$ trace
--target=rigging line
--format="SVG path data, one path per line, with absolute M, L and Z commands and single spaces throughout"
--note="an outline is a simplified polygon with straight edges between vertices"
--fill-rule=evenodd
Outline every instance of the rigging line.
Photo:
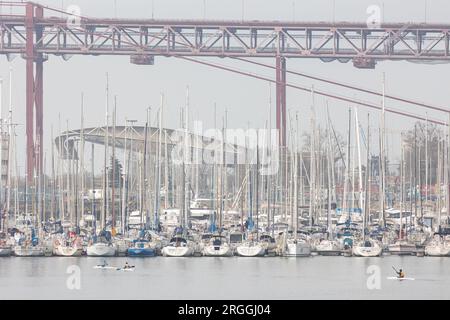
M 371 90 L 356 87 L 329 80 L 292 71 L 286 70 L 286 72 L 306 77 L 317 80 L 322 81 L 367 93 L 379 96 L 383 96 L 381 93 Z M 181 56 L 177 54 L 172 54 L 173 57 L 182 58 L 195 62 L 234 72 L 272 82 L 276 83 L 276 81 L 266 78 L 254 75 L 247 72 L 243 72 L 220 66 Z M 442 107 L 437 107 L 393 96 L 384 94 L 387 98 L 400 101 L 435 110 L 450 113 L 450 110 Z M 239 60 L 267 67 L 272 69 L 276 69 L 276 67 L 258 62 L 236 57 L 232 57 L 232 59 Z M 340 98 L 334 95 L 328 94 L 329 97 L 346 101 L 351 101 L 351 99 L 342 97 Z M 403 115 L 408 117 L 408 114 L 386 108 L 386 111 Z M 436 120 L 430 120 L 430 122 L 446 126 L 449 124 Z M 296 86 L 286 83 L 287 86 L 305 91 L 306 88 Z M 373 108 L 376 105 L 371 105 L 360 102 L 355 102 L 364 106 Z M 422 117 L 414 116 L 411 113 L 410 116 L 420 120 L 426 120 Z M 325 93 L 319 93 L 320 95 L 328 96 Z M 127 40 L 121 40 L 124 42 L 130 44 Z M 99 37 L 105 37 L 104 35 L 98 34 Z M 156 36 L 155 36 L 155 38 L 161 38 Z
M 217 68 L 235 73 L 252 77 L 258 79 L 274 83 L 277 83 L 277 81 L 269 78 L 247 72 L 238 70 L 204 61 L 198 60 L 175 54 L 170 55 L 172 56 L 181 59 L 205 65 Z M 355 103 L 362 106 L 368 107 L 373 109 L 382 110 L 382 107 L 366 102 L 355 100 L 351 98 L 345 97 L 340 96 L 323 91 L 316 90 L 315 93 L 319 95 L 351 103 Z M 397 110 L 395 109 L 385 108 L 385 111 L 391 113 L 400 115 L 424 121 L 426 119 L 422 116 Z M 308 88 L 288 83 L 283 83 L 288 87 L 296 89 L 307 92 L 310 92 L 310 88 Z M 440 125 L 447 126 L 449 125 L 445 122 L 437 120 L 429 119 L 427 121 Z
M 359 87 L 320 77 L 311 75 L 309 74 L 292 71 L 286 69 L 286 72 L 292 74 L 308 78 L 314 80 L 320 81 L 350 89 L 378 96 L 382 96 L 382 93 L 372 90 Z M 386 94 L 385 97 L 390 99 L 395 100 L 402 102 L 411 104 L 425 108 L 448 113 L 450 112 L 450 109 L 443 107 L 434 106 L 427 104 L 395 96 Z M 257 65 L 273 69 L 276 69 L 276 67 L 263 63 L 250 60 L 244 58 L 234 57 L 230 57 L 233 59 L 246 62 Z

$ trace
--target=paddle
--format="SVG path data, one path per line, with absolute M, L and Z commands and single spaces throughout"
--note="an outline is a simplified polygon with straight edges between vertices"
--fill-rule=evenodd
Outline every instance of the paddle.
M 393 266 L 392 267 L 397 274 L 399 273 Z

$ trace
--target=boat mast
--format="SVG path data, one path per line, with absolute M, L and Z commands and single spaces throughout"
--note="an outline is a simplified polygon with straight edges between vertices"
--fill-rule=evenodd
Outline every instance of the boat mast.
M 256 183 L 255 196 L 255 200 L 256 228 L 256 235 L 257 233 L 256 239 L 259 239 L 259 163 L 259 134 L 257 130 L 256 139 L 256 164 L 255 177 Z
M 63 222 L 65 215 L 64 194 L 64 186 L 63 165 L 63 148 L 61 136 L 62 136 L 61 121 L 60 114 L 58 114 L 58 129 L 59 131 L 58 146 L 58 180 L 59 208 L 60 206 L 59 215 L 59 220 Z
M 294 144 L 294 140 L 295 142 L 295 147 L 293 146 L 292 148 L 294 152 L 294 186 L 294 220 L 294 236 L 295 240 L 297 238 L 298 226 L 298 169 L 299 171 L 298 164 L 298 157 L 299 149 L 298 151 L 299 135 L 299 126 L 298 111 L 296 114 L 296 139 L 292 139 Z
M 80 155 L 81 165 L 80 165 L 81 191 L 80 196 L 81 194 L 81 214 L 80 219 L 84 221 L 85 208 L 84 205 L 85 180 L 85 167 L 84 163 L 85 159 L 84 160 L 85 154 L 84 156 L 85 148 L 84 126 L 84 95 L 82 92 L 81 99 L 81 124 L 80 137 L 81 135 L 80 142 Z
M 271 209 L 271 187 L 272 181 L 271 172 L 267 172 L 266 176 L 267 192 L 267 209 L 268 227 L 271 227 L 272 233 L 274 232 L 273 227 L 274 222 L 274 218 L 273 213 Z M 272 132 L 271 128 L 272 122 L 271 118 L 272 100 L 272 95 L 271 86 L 269 86 L 269 92 L 268 125 L 267 150 L 267 157 L 270 162 L 268 163 L 270 171 L 272 164 L 270 159 L 272 155 L 271 142 L 271 136 Z
M 148 122 L 146 122 L 144 132 L 144 143 L 143 162 L 142 171 L 141 188 L 140 199 L 141 229 L 144 228 L 144 212 L 145 210 L 146 225 L 148 225 L 147 209 L 145 203 L 146 182 L 147 180 L 146 174 L 147 170 L 147 154 L 148 132 Z
M 101 220 L 101 228 L 102 230 L 106 228 L 107 215 L 109 211 L 108 194 L 108 186 L 109 188 L 108 180 L 107 163 L 108 159 L 109 139 L 109 114 L 108 116 L 109 108 L 109 77 L 107 72 L 106 77 L 106 95 L 105 118 L 105 135 L 104 140 L 105 138 L 104 155 L 104 181 L 103 204 L 103 216 Z
M 359 109 L 355 108 L 355 116 L 356 136 L 357 140 L 358 156 L 359 185 L 358 196 L 359 194 L 359 206 L 362 211 L 364 208 L 363 189 L 362 168 L 361 154 L 360 135 L 360 127 L 358 115 L 358 110 Z
M 385 171 L 386 173 L 385 162 L 385 75 L 383 72 L 382 91 L 382 102 L 381 125 L 380 149 L 380 185 L 379 183 L 380 188 L 379 193 L 380 203 L 381 225 L 383 228 L 385 225 Z
M 436 207 L 437 205 L 438 219 L 437 224 L 439 229 L 439 227 L 441 223 L 441 183 L 442 163 L 441 158 L 442 150 L 441 152 L 442 144 L 440 132 L 437 137 L 438 144 L 437 155 L 437 172 L 436 176 L 437 194 Z
M 315 200 L 315 196 L 314 192 L 315 186 L 315 104 L 315 100 L 314 86 L 311 89 L 311 119 L 310 148 L 310 186 L 309 221 L 309 226 L 312 227 L 313 223 L 313 216 L 314 212 L 313 211 Z
M 12 172 L 11 174 L 12 167 L 11 162 L 12 164 L 12 142 L 13 138 L 12 137 L 13 133 L 12 112 L 12 67 L 10 67 L 9 74 L 9 103 L 8 126 L 8 161 L 7 182 L 7 186 L 8 190 L 7 194 L 6 205 L 7 220 L 9 221 L 10 216 L 11 194 L 11 180 Z
M 112 219 L 111 226 L 112 234 L 114 235 L 115 233 L 116 221 L 116 211 L 115 207 L 116 201 L 115 191 L 116 185 L 116 176 L 121 173 L 116 172 L 116 153 L 115 149 L 116 139 L 116 123 L 117 101 L 117 96 L 114 96 L 114 100 L 113 119 L 112 118 L 113 126 L 112 157 L 111 164 L 112 168 L 111 169 L 112 173 L 111 180 L 111 189 L 112 187 L 111 200 Z
M 329 116 L 327 123 L 328 124 L 327 133 L 328 140 L 327 142 L 328 150 L 327 178 L 328 182 L 327 195 L 328 201 L 327 208 L 328 236 L 329 240 L 333 240 L 334 237 L 333 232 L 331 216 L 331 190 L 329 189 L 334 189 L 334 185 L 332 183 L 332 168 L 334 165 L 334 159 L 332 151 L 331 130 L 331 122 Z M 327 104 L 327 115 L 329 111 Z
M 66 130 L 65 137 L 66 135 L 66 140 L 65 151 L 66 149 L 65 156 L 66 164 L 67 168 L 66 173 L 66 192 L 67 212 L 69 215 L 70 222 L 72 225 L 73 221 L 73 211 L 71 205 L 71 200 L 70 171 L 70 161 L 68 132 L 69 132 L 68 125 L 68 120 L 66 120 Z
M 404 186 L 404 164 L 403 166 L 404 158 L 404 149 L 403 132 L 401 135 L 401 150 L 400 171 L 400 220 L 399 239 L 402 240 L 403 238 L 403 208 L 404 198 L 403 200 L 404 194 L 404 190 L 403 192 Z
M 370 149 L 370 138 L 371 140 L 370 131 L 370 115 L 368 112 L 367 119 L 368 123 L 367 132 L 367 155 L 366 162 L 365 185 L 364 207 L 363 224 L 363 238 L 364 240 L 366 235 L 365 231 L 368 225 L 368 221 L 370 213 L 370 186 L 371 188 L 370 179 L 371 172 Z
M 159 225 L 159 221 L 160 199 L 160 188 L 161 166 L 161 162 L 162 138 L 162 126 L 163 116 L 164 100 L 164 96 L 161 92 L 160 100 L 161 100 L 160 104 L 159 117 L 159 129 L 158 142 L 157 165 L 157 171 L 155 179 L 155 195 L 154 218 L 154 227 L 157 229 Z
M 344 215 L 346 214 L 347 206 L 348 181 L 350 172 L 350 160 L 351 138 L 351 109 L 350 107 L 348 111 L 349 113 L 348 132 L 347 145 L 347 149 L 346 162 L 344 174 L 344 181 L 343 202 L 342 207 L 343 211 L 342 214 Z M 349 209 L 347 216 L 349 221 L 351 220 L 350 211 Z
M 96 191 L 95 188 L 95 184 L 94 159 L 94 154 L 95 156 L 94 149 L 94 143 L 92 143 L 91 146 L 91 161 L 92 181 L 92 221 L 93 233 L 96 234 L 96 226 L 97 218 L 95 204 L 95 195 Z
M 222 132 L 221 153 L 220 170 L 220 174 L 219 191 L 220 189 L 219 198 L 220 201 L 219 206 L 219 233 L 223 232 L 222 231 L 223 223 L 224 200 L 224 176 L 225 148 L 225 122 L 223 117 L 222 120 Z
M 189 140 L 189 102 L 190 104 L 189 95 L 189 86 L 187 86 L 186 91 L 185 117 L 185 149 L 184 156 L 183 165 L 184 185 L 183 183 L 184 193 L 183 203 L 184 209 L 184 227 L 188 229 L 189 223 L 189 200 L 190 182 L 188 173 L 189 171 L 189 167 L 186 168 L 186 164 L 188 164 L 190 160 L 190 156 L 191 152 Z
M 55 218 L 54 214 L 55 212 L 55 203 L 56 197 L 55 199 L 56 193 L 55 195 L 56 187 L 55 167 L 54 158 L 54 147 L 55 141 L 54 143 L 53 125 L 51 125 L 51 156 L 52 180 L 51 186 L 52 188 L 51 202 L 50 217 L 53 222 Z
M 127 159 L 130 152 L 128 151 L 127 153 L 128 133 L 128 122 L 126 122 L 125 130 L 124 145 L 124 157 L 123 161 L 124 165 L 124 171 L 122 185 L 123 183 L 122 190 L 122 196 L 121 227 L 121 232 L 125 235 L 126 228 L 125 227 L 125 223 L 126 225 L 125 219 L 127 207 L 126 194 L 128 175 L 128 164 Z

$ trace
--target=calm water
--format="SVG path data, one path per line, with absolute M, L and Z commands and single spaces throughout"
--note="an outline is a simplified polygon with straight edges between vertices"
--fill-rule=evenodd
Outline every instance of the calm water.
M 13 257 L 0 259 L 0 299 L 450 299 L 450 258 L 429 258 L 387 256 L 380 258 L 313 257 L 309 258 L 169 258 L 160 257 L 152 258 L 107 258 L 109 265 L 122 266 L 128 259 L 129 265 L 136 265 L 136 271 L 132 272 L 92 269 L 103 260 L 99 258 L 60 258 L 56 257 L 40 258 L 21 258 Z M 380 267 L 380 289 L 369 290 L 367 286 L 367 268 L 372 265 Z M 70 275 L 66 271 L 73 265 L 79 266 L 80 273 L 80 289 L 68 289 L 67 282 Z M 414 277 L 416 281 L 405 281 L 387 280 L 387 276 L 393 276 L 392 266 L 403 267 L 407 277 Z

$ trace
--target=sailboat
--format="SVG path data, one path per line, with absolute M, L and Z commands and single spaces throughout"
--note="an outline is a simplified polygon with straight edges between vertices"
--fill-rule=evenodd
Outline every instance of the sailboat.
M 403 193 L 404 187 L 404 162 L 403 158 L 404 154 L 403 146 L 402 144 L 401 156 L 401 167 L 400 171 L 401 179 L 401 186 L 400 191 L 401 189 L 400 204 L 400 215 L 399 224 L 398 239 L 395 243 L 388 246 L 388 250 L 390 254 L 401 255 L 415 255 L 417 251 L 416 245 L 411 243 L 404 238 L 403 226 L 404 224 L 403 220 L 403 215 L 404 191 Z M 403 136 L 402 138 L 402 142 L 403 144 Z M 406 230 L 406 224 L 405 227 Z
M 165 246 L 162 250 L 162 255 L 168 257 L 185 257 L 192 256 L 194 253 L 194 248 L 193 243 L 181 234 L 177 234 L 170 240 L 169 245 Z
M 258 233 L 259 235 L 258 224 L 256 227 L 256 232 L 250 233 L 249 232 L 248 239 L 236 247 L 236 251 L 237 255 L 246 257 L 250 257 L 265 256 L 266 249 L 264 245 L 258 241 Z M 257 222 L 259 218 L 259 147 L 258 138 L 257 136 L 256 155 L 256 167 L 255 178 L 256 182 L 255 193 L 255 198 Z M 252 214 L 250 214 L 249 221 L 249 226 L 251 232 L 253 227 Z M 252 200 L 253 198 L 251 195 L 249 198 L 249 207 L 253 208 Z M 248 177 L 250 177 L 250 169 L 248 172 Z M 250 182 L 250 179 L 247 180 Z M 251 191 L 251 188 L 248 189 Z M 249 211 L 252 213 L 252 210 Z
M 249 240 L 244 242 L 236 248 L 236 251 L 237 255 L 245 257 L 251 257 L 264 256 L 266 251 L 265 246 L 262 244 L 256 241 Z
M 77 236 L 70 236 L 67 238 L 56 238 L 54 239 L 53 248 L 53 254 L 57 256 L 81 256 L 83 251 L 82 242 L 81 238 Z
M 425 255 L 430 256 L 438 257 L 441 256 L 449 256 L 450 254 L 450 241 L 444 237 L 438 234 L 436 234 L 433 240 L 428 243 L 425 247 Z
M 306 257 L 311 255 L 311 245 L 308 240 L 310 240 L 306 237 L 302 237 L 296 236 L 298 237 L 293 237 L 285 239 L 285 250 L 283 255 L 289 257 Z
M 189 88 L 187 88 L 186 95 L 186 105 L 184 121 L 185 130 L 184 131 L 184 143 L 183 158 L 181 170 L 182 182 L 181 189 L 182 187 L 182 203 L 183 207 L 180 218 L 181 226 L 175 229 L 174 235 L 169 242 L 169 244 L 162 249 L 162 255 L 169 257 L 186 257 L 194 255 L 194 243 L 187 238 L 187 228 L 189 224 L 189 209 L 190 205 L 189 194 L 189 183 L 187 177 L 187 173 L 186 162 L 189 163 L 190 151 L 190 146 L 188 136 L 188 119 L 189 109 L 188 111 L 189 103 Z
M 293 160 L 294 202 L 294 209 L 291 215 L 291 227 L 293 227 L 293 232 L 285 232 L 283 235 L 284 250 L 283 255 L 289 257 L 299 257 L 310 256 L 312 249 L 309 236 L 304 233 L 299 233 L 298 230 L 298 175 L 299 168 L 298 163 L 298 150 L 296 150 L 292 156 Z M 310 190 L 311 188 L 310 197 L 310 225 L 312 220 L 313 208 L 315 200 L 315 195 L 311 195 L 315 187 L 315 136 L 314 98 L 314 93 L 312 90 L 311 120 L 311 160 L 310 162 L 311 166 L 310 173 L 311 177 Z
M 0 239 L 0 257 L 4 257 L 9 256 L 12 254 L 12 245 L 10 241 L 6 239 Z
M 258 242 L 258 237 L 257 233 L 251 233 L 253 234 L 249 234 L 249 238 L 236 247 L 236 254 L 239 256 L 247 257 L 251 257 L 264 256 L 266 252 L 266 247 L 264 243 L 259 241 Z
M 382 247 L 379 243 L 379 242 L 373 239 L 368 238 L 365 240 L 363 240 L 356 242 L 352 249 L 353 253 L 354 256 L 365 257 L 376 257 L 381 255 L 382 251 Z
M 204 247 L 203 251 L 203 255 L 205 256 L 216 257 L 228 257 L 233 255 L 233 252 L 225 236 L 220 234 L 214 234 L 210 239 L 208 244 Z
M 328 256 L 336 256 L 341 254 L 342 248 L 339 242 L 334 239 L 333 227 L 332 223 L 331 212 L 331 194 L 330 190 L 335 187 L 331 185 L 332 179 L 332 167 L 334 164 L 334 160 L 332 159 L 331 140 L 330 124 L 330 120 L 328 117 L 328 125 L 327 136 L 328 140 L 327 147 L 327 159 L 328 163 L 327 167 L 328 181 L 328 189 L 327 221 L 327 231 L 328 239 L 323 239 L 316 245 L 315 250 L 319 255 Z
M 111 232 L 102 230 L 98 236 L 94 238 L 94 241 L 91 241 L 88 246 L 86 252 L 87 256 L 105 257 L 116 256 L 116 247 L 111 241 Z
M 446 229 L 446 226 L 442 224 L 442 219 L 441 214 L 442 212 L 440 200 L 441 200 L 440 190 L 437 199 L 438 206 L 437 211 L 438 211 L 437 224 L 438 229 L 433 238 L 425 247 L 424 251 L 424 255 L 437 257 L 450 255 L 450 237 Z M 440 159 L 438 166 L 439 166 L 438 171 L 439 171 L 437 185 L 440 186 L 441 184 L 441 169 L 443 166 L 444 179 L 444 185 L 448 185 L 448 179 L 449 167 L 447 159 L 449 155 L 445 154 L 442 158 L 442 165 Z M 446 206 L 449 207 L 450 196 L 448 187 L 446 190 L 446 194 L 445 198 Z M 442 149 L 448 149 L 449 145 L 445 146 L 442 146 Z M 439 143 L 438 152 L 438 156 L 440 151 L 440 145 Z
M 220 160 L 221 166 L 219 170 L 218 179 L 217 198 L 218 200 L 216 204 L 218 213 L 218 232 L 213 233 L 206 244 L 204 244 L 203 249 L 203 255 L 213 257 L 228 257 L 234 255 L 232 247 L 229 243 L 227 238 L 222 234 L 223 226 L 224 197 L 224 171 L 225 149 L 225 139 L 222 140 L 221 147 L 221 152 L 217 152 L 222 156 L 221 162 Z M 215 216 L 213 216 L 213 221 L 210 226 L 210 231 L 214 232 L 216 229 L 215 220 Z M 222 130 L 222 137 L 225 137 L 224 132 L 224 127 Z
M 104 257 L 108 257 L 115 256 L 116 252 L 116 248 L 112 243 L 106 242 L 97 242 L 92 244 L 88 245 L 86 252 L 87 256 Z
M 370 157 L 370 124 L 368 124 L 367 132 L 367 153 L 366 164 L 365 189 L 364 204 L 361 204 L 361 207 L 364 208 L 363 218 L 362 235 L 362 239 L 355 242 L 352 248 L 352 252 L 354 256 L 363 257 L 376 257 L 382 255 L 382 247 L 380 243 L 376 240 L 370 238 L 366 231 L 367 229 L 370 212 L 369 198 L 370 198 L 368 191 L 369 191 L 371 166 Z M 355 114 L 356 120 L 357 133 L 358 145 L 359 149 L 359 125 L 357 117 L 357 110 Z M 360 192 L 360 198 L 362 193 Z
M 16 241 L 16 245 L 12 248 L 15 256 L 25 257 L 38 256 L 45 256 L 45 247 L 39 243 L 39 239 L 36 236 L 35 229 L 31 228 L 24 232 L 16 233 L 14 237 Z
M 156 249 L 153 245 L 152 247 L 151 241 L 150 241 L 146 239 L 136 239 L 132 241 L 132 245 L 128 248 L 127 253 L 128 256 L 133 257 L 152 257 L 156 256 Z

